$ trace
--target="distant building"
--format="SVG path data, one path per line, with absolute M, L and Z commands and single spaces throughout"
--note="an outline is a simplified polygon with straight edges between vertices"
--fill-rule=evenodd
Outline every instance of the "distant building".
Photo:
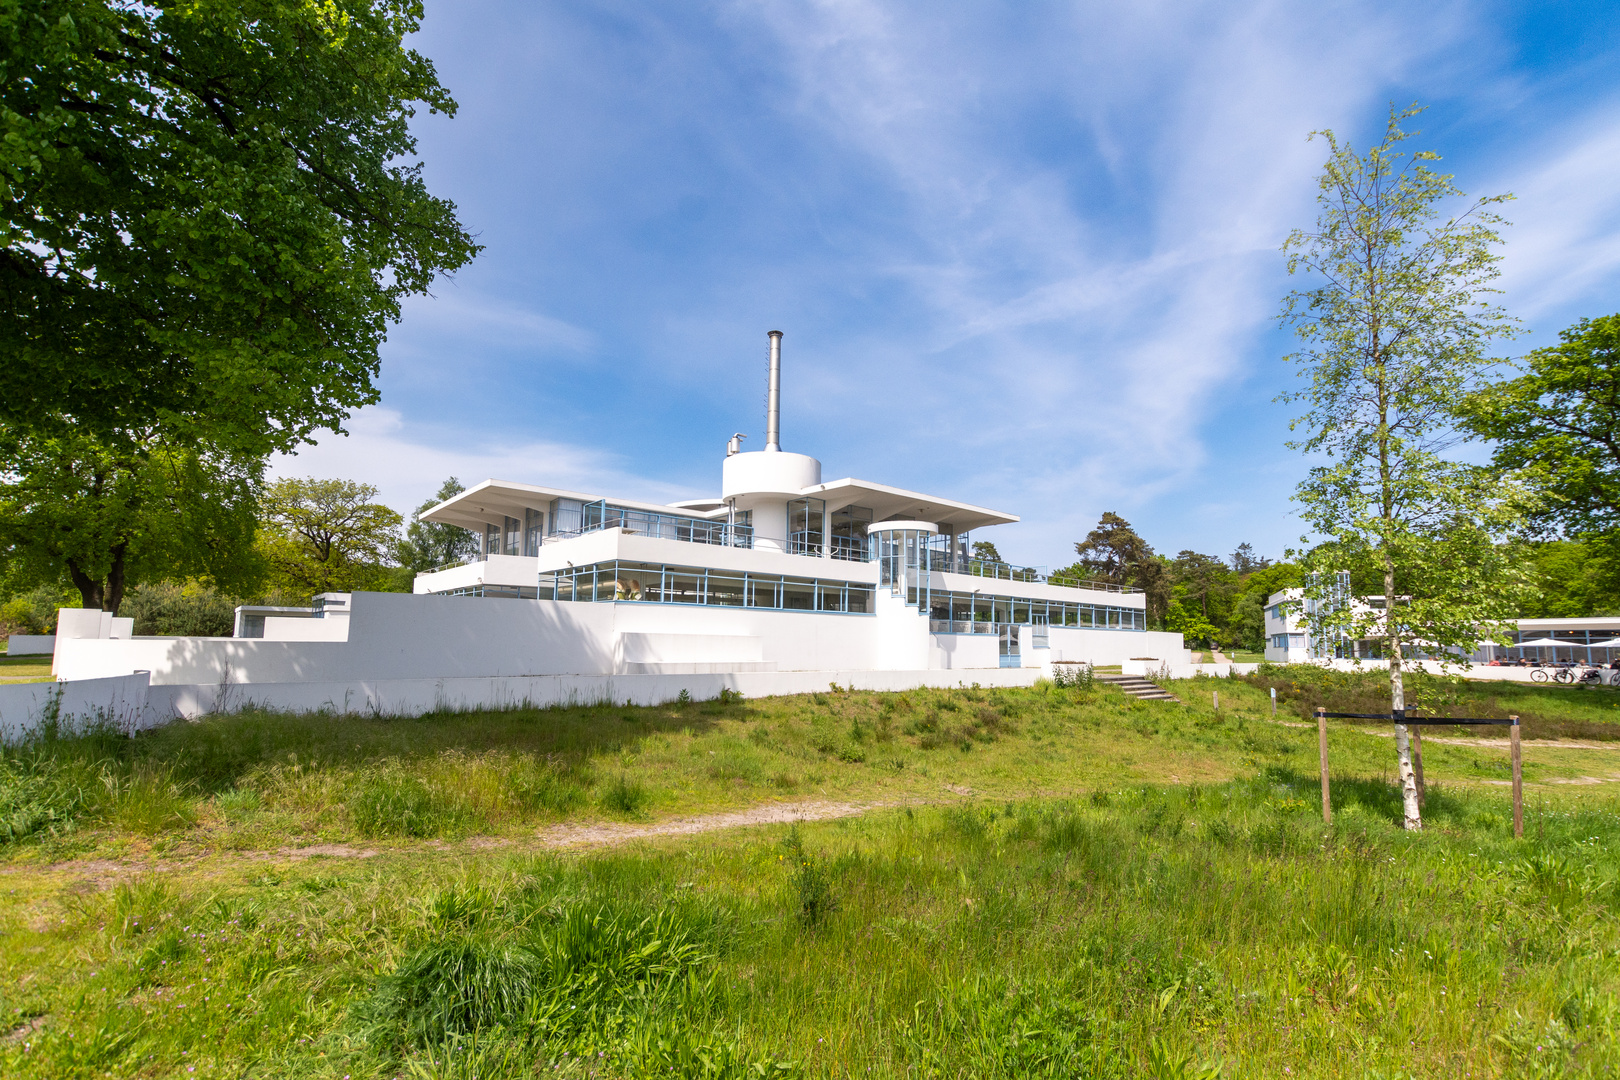
M 1515 629 L 1509 633 L 1512 645 L 1485 644 L 1467 659 L 1474 663 L 1518 662 L 1522 659 L 1538 662 L 1572 661 L 1595 665 L 1620 660 L 1620 617 L 1596 616 L 1583 618 L 1515 619 Z M 1272 594 L 1267 601 L 1265 659 L 1272 663 L 1294 663 L 1333 657 L 1375 659 L 1382 657 L 1382 642 L 1375 640 L 1312 641 L 1305 612 L 1313 602 L 1305 598 L 1303 588 L 1292 588 Z M 1383 609 L 1383 598 L 1357 597 L 1350 602 L 1367 613 Z M 1412 650 L 1413 659 L 1428 656 L 1420 649 Z

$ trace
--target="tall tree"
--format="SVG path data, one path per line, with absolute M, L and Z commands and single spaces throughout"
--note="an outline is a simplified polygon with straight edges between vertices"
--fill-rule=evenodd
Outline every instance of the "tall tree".
M 1471 650 L 1512 613 L 1522 579 L 1499 540 L 1516 524 L 1521 512 L 1509 489 L 1446 455 L 1460 439 L 1458 404 L 1484 382 L 1489 341 L 1513 333 L 1513 322 L 1486 298 L 1497 272 L 1500 217 L 1492 209 L 1511 196 L 1478 198 L 1452 217 L 1441 218 L 1440 205 L 1464 197 L 1449 177 L 1429 169 L 1434 152 L 1402 153 L 1403 124 L 1420 110 L 1392 111 L 1382 139 L 1363 155 L 1324 130 L 1330 155 L 1319 181 L 1319 216 L 1314 229 L 1293 231 L 1284 245 L 1290 273 L 1310 273 L 1318 284 L 1286 296 L 1282 317 L 1305 344 L 1290 358 L 1310 385 L 1284 398 L 1308 406 L 1292 426 L 1304 436 L 1289 444 L 1318 460 L 1295 495 L 1304 517 L 1322 541 L 1305 559 L 1313 596 L 1330 599 L 1335 572 L 1358 562 L 1376 569 L 1382 584 L 1382 611 L 1344 603 L 1318 605 L 1318 631 L 1382 639 L 1389 666 L 1392 710 L 1404 715 L 1403 663 L 1417 641 L 1430 651 Z M 1422 827 L 1406 725 L 1394 726 L 1407 828 Z
M 318 428 L 338 429 L 352 409 L 377 400 L 378 348 L 406 297 L 468 262 L 478 249 L 456 219 L 454 205 L 427 192 L 409 125 L 418 107 L 453 115 L 455 106 L 429 61 L 403 43 L 420 25 L 419 0 L 151 0 L 31 0 L 0 4 L 0 201 L 6 217 L 0 281 L 0 425 L 27 434 L 94 434 L 104 442 L 138 439 L 159 424 L 167 437 L 258 456 L 292 448 Z
M 1004 562 L 998 550 L 992 541 L 974 541 L 971 550 L 972 558 L 992 562 Z
M 1201 616 L 1206 621 L 1211 620 L 1211 598 L 1227 585 L 1230 572 L 1223 561 L 1215 557 L 1188 550 L 1182 550 L 1171 564 L 1175 584 L 1183 588 L 1188 599 L 1197 601 Z
M 1145 594 L 1148 621 L 1156 626 L 1162 621 L 1168 609 L 1171 580 L 1168 568 L 1147 543 L 1124 518 L 1112 512 L 1104 512 L 1095 528 L 1088 533 L 1085 539 L 1075 544 L 1078 561 L 1058 574 L 1081 578 L 1094 578 L 1113 584 L 1141 588 Z
M 1241 577 L 1259 570 L 1263 570 L 1272 565 L 1272 559 L 1256 556 L 1252 545 L 1247 542 L 1239 544 L 1229 558 L 1231 569 Z
M 402 519 L 393 509 L 375 502 L 378 490 L 371 485 L 338 479 L 288 478 L 272 482 L 261 501 L 264 518 L 263 546 L 272 571 L 272 580 L 281 588 L 303 595 L 365 589 L 386 591 L 389 575 L 387 567 L 397 550 Z
M 1467 401 L 1468 424 L 1477 435 L 1495 441 L 1495 465 L 1515 471 L 1548 496 L 1540 506 L 1542 523 L 1578 536 L 1590 537 L 1617 556 L 1620 543 L 1620 318 L 1620 314 L 1581 321 L 1562 332 L 1560 344 L 1530 352 L 1519 377 L 1485 387 Z
M 422 520 L 420 515 L 466 489 L 456 477 L 450 477 L 441 485 L 436 494 L 417 507 L 412 515 L 400 556 L 400 563 L 418 573 L 477 554 L 479 549 L 479 537 L 463 527 Z
M 34 582 L 55 583 L 65 575 L 79 591 L 84 607 L 118 612 L 128 586 L 173 577 L 197 578 L 224 587 L 252 587 L 262 569 L 254 554 L 255 500 L 262 470 L 257 458 L 204 453 L 149 437 L 105 443 L 86 435 L 32 438 L 0 437 L 0 458 L 9 462 L 0 476 L 0 552 L 17 573 Z

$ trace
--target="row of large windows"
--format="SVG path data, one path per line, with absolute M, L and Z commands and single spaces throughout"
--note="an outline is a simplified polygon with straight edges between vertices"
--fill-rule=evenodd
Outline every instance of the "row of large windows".
M 626 562 L 604 562 L 560 571 L 540 577 L 540 597 L 583 602 L 630 601 L 864 614 L 873 613 L 873 588 L 870 584 Z
M 1145 613 L 1142 609 L 1051 600 L 1033 600 L 934 589 L 923 594 L 932 620 L 956 622 L 985 622 L 1023 625 L 1027 624 L 1146 631 Z M 908 601 L 915 605 L 919 599 L 919 590 L 913 585 L 908 591 Z

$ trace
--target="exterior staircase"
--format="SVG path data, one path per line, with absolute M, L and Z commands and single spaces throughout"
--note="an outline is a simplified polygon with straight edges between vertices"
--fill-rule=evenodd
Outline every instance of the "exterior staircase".
M 1117 687 L 1129 696 L 1143 700 L 1162 700 L 1178 702 L 1180 700 L 1154 683 L 1142 677 L 1117 674 L 1097 674 L 1095 680 Z

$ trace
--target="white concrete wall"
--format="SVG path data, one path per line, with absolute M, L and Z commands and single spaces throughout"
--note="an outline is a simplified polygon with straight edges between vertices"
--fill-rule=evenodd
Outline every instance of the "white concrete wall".
M 55 641 L 54 635 L 10 635 L 7 640 L 7 656 L 33 655 L 48 655 L 54 651 Z
M 148 703 L 148 677 L 142 674 L 67 683 L 53 682 L 0 685 L 0 742 L 12 743 L 34 730 L 53 713 L 64 731 L 82 730 L 90 724 L 107 723 L 127 733 L 164 723 L 173 716 L 165 700 L 163 709 L 153 710 Z
M 328 711 L 339 714 L 416 715 L 435 710 L 606 703 L 647 705 L 671 702 L 685 689 L 694 701 L 714 699 L 723 687 L 749 698 L 827 691 L 831 685 L 874 691 L 897 691 L 926 686 L 1030 686 L 1042 673 L 1040 669 L 885 671 L 744 672 L 586 676 L 549 676 L 467 679 L 365 680 L 325 683 L 264 684 L 240 686 L 188 685 L 152 686 L 149 699 L 153 710 L 187 718 L 214 712 L 231 712 L 250 706 L 290 711 Z
M 999 667 L 999 646 L 997 636 L 988 634 L 969 635 L 965 634 L 930 634 L 930 667 L 951 670 Z

